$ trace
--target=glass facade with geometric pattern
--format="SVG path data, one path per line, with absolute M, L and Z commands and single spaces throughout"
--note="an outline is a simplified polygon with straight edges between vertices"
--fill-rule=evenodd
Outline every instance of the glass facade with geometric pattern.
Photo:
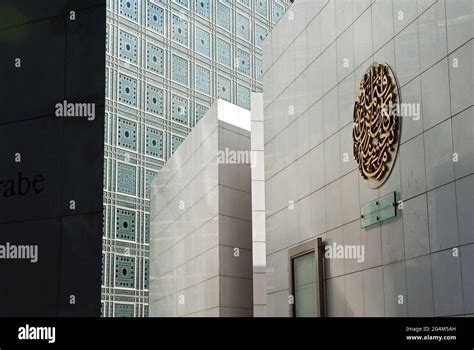
M 105 140 L 102 315 L 106 317 L 148 317 L 149 199 L 149 183 L 204 114 L 217 97 L 250 110 L 250 93 L 262 89 L 263 66 L 261 49 L 263 40 L 272 27 L 283 15 L 290 4 L 287 0 L 107 0 L 106 47 L 106 105 Z

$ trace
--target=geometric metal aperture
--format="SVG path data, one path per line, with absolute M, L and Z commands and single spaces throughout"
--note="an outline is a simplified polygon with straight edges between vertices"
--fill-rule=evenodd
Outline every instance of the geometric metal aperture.
M 236 20 L 236 33 L 238 38 L 248 41 L 250 41 L 250 30 L 251 32 L 250 25 L 250 19 L 246 16 L 243 15 L 239 13 L 237 13 Z
M 137 21 L 138 19 L 138 9 L 137 0 L 120 0 L 120 9 L 119 11 L 120 15 L 124 16 L 129 19 L 133 21 Z
M 250 103 L 251 105 L 250 97 L 251 93 L 250 89 L 245 86 L 238 84 L 237 89 L 237 104 L 238 106 L 246 109 L 250 109 Z
M 196 104 L 195 107 L 195 112 L 196 124 L 204 116 L 208 109 L 206 106 L 201 106 L 203 105 Z
M 187 47 L 189 46 L 189 40 L 188 31 L 189 33 L 188 22 L 184 19 L 183 19 L 178 16 L 173 14 L 172 17 L 172 33 L 171 37 L 173 41 L 178 42 L 178 43 Z
M 171 119 L 174 121 L 181 123 L 185 125 L 188 125 L 189 121 L 188 116 L 188 99 L 173 94 L 171 104 L 172 102 L 171 109 Z
M 231 44 L 228 42 L 220 38 L 217 38 L 217 62 L 228 67 L 231 67 L 232 58 L 231 57 Z
M 398 113 L 399 97 L 397 82 L 389 66 L 385 64 L 374 63 L 368 69 L 360 83 L 358 95 L 354 106 L 353 117 L 353 153 L 360 173 L 371 188 L 379 188 L 389 176 L 396 158 L 398 149 L 401 123 Z
M 118 192 L 134 196 L 136 193 L 136 167 L 132 165 L 117 162 L 117 192 Z
M 136 144 L 137 138 L 136 131 L 137 125 L 133 122 L 122 118 L 118 118 L 117 145 L 131 150 L 136 150 Z
M 138 41 L 137 37 L 127 33 L 123 31 L 120 31 L 119 36 L 119 57 L 123 59 L 127 60 L 134 64 L 137 64 Z
M 211 55 L 211 46 L 210 42 L 211 38 L 210 34 L 208 30 L 201 29 L 200 27 L 196 27 L 195 30 L 195 51 L 200 54 L 205 55 L 203 56 L 210 57 Z
M 172 69 L 171 76 L 172 80 L 185 86 L 189 86 L 189 68 L 188 70 L 189 65 L 188 60 L 185 59 L 177 55 L 172 54 Z
M 144 262 L 144 266 L 143 270 L 144 274 L 144 289 L 148 289 L 149 287 L 149 261 L 150 260 L 146 259 L 142 262 Z
M 163 76 L 165 73 L 164 63 L 165 57 L 165 53 L 163 49 L 149 43 L 147 45 L 146 57 L 147 55 L 147 62 L 146 69 Z
M 153 179 L 158 173 L 154 171 L 148 170 L 146 170 L 145 175 L 145 198 L 150 199 L 151 190 L 151 184 Z
M 171 140 L 171 148 L 172 154 L 174 153 L 184 140 L 183 138 L 175 135 L 172 135 Z
M 210 0 L 197 0 L 195 4 L 195 12 L 199 15 L 207 19 L 209 19 L 211 10 Z
M 135 284 L 135 259 L 132 257 L 118 256 L 117 254 L 115 265 L 115 286 L 117 287 L 130 288 L 134 288 Z
M 238 71 L 239 72 L 248 76 L 252 75 L 251 74 L 251 58 L 250 53 L 238 48 L 237 51 L 235 64 Z
M 164 116 L 164 94 L 163 90 L 148 84 L 146 86 L 146 110 L 147 112 L 155 114 L 159 116 Z
M 116 239 L 122 239 L 126 240 L 135 241 L 135 213 L 136 212 L 117 208 L 116 221 Z
M 218 98 L 228 101 L 230 101 L 232 96 L 232 92 L 231 90 L 232 84 L 231 80 L 220 75 L 218 75 L 217 80 L 217 94 Z
M 228 6 L 221 2 L 216 2 L 217 7 L 216 12 L 216 22 L 218 26 L 225 29 L 229 31 L 231 30 L 231 10 Z
M 259 47 L 257 48 L 262 48 L 263 46 L 263 42 L 267 35 L 267 29 L 261 26 L 257 25 L 255 25 L 255 46 Z
M 147 10 L 147 27 L 151 29 L 156 31 L 161 34 L 164 34 L 165 26 L 165 11 L 162 7 L 152 3 L 148 3 Z
M 164 140 L 163 131 L 147 127 L 146 130 L 146 153 L 147 155 L 163 159 L 164 157 Z
M 120 102 L 136 107 L 137 103 L 137 80 L 126 75 L 119 73 L 119 89 L 118 93 L 119 101 Z
M 211 78 L 211 74 L 210 70 L 205 68 L 198 65 L 196 65 L 195 68 L 195 87 L 197 91 L 210 96 L 211 92 L 210 84 Z
M 133 304 L 122 304 L 116 303 L 114 309 L 114 317 L 125 317 L 130 318 L 135 316 L 135 308 Z

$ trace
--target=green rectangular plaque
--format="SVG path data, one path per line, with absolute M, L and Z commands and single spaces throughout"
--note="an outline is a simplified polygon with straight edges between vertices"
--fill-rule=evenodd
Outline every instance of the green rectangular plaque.
M 378 224 L 397 216 L 397 209 L 396 192 L 393 192 L 376 200 L 361 206 L 361 227 L 366 228 L 373 225 Z

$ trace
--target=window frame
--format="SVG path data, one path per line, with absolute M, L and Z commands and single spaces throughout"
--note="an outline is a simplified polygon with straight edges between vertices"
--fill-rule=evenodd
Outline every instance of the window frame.
M 296 317 L 296 304 L 294 266 L 294 259 L 310 253 L 315 254 L 315 280 L 318 286 L 316 289 L 314 304 L 316 308 L 315 313 L 316 311 L 315 317 L 326 317 L 325 296 L 325 287 L 324 264 L 324 246 L 321 238 L 317 238 L 298 245 L 289 249 L 288 250 L 288 260 L 289 282 L 289 295 L 293 297 L 293 303 L 289 303 L 289 311 L 290 317 Z

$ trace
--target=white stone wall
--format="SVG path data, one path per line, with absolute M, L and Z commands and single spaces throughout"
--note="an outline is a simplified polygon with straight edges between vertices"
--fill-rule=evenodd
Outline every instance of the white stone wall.
M 254 306 L 254 317 L 263 317 L 267 316 L 267 295 L 266 290 L 267 286 L 266 277 L 266 245 L 265 228 L 266 224 L 265 215 L 265 192 L 264 127 L 263 94 L 259 93 L 253 93 L 251 107 L 251 124 L 252 176 L 252 244 L 253 266 L 253 282 L 254 290 L 253 294 Z
M 218 150 L 250 150 L 250 131 L 234 125 L 232 121 L 241 126 L 247 125 L 239 122 L 247 118 L 250 125 L 250 113 L 227 102 L 217 101 L 183 143 L 152 183 L 150 271 L 150 316 L 248 316 L 252 310 L 251 235 L 250 170 L 249 164 L 219 164 Z
M 357 263 L 352 260 L 327 260 L 326 278 L 327 310 L 329 316 L 445 316 L 474 314 L 474 278 L 471 267 L 474 263 L 474 221 L 472 211 L 474 196 L 474 116 L 472 82 L 473 76 L 473 2 L 469 0 L 375 0 L 298 0 L 264 42 L 265 160 L 268 316 L 289 316 L 288 248 L 320 236 L 328 244 L 356 244 L 365 246 L 365 262 Z M 389 180 L 378 190 L 369 189 L 359 174 L 352 156 L 352 112 L 359 83 L 365 71 L 373 61 L 389 63 L 398 78 L 402 101 L 417 104 L 421 109 L 420 120 L 403 115 L 399 153 Z M 360 206 L 393 191 L 403 200 L 404 208 L 395 220 L 367 229 L 360 229 Z M 295 202 L 294 210 L 289 209 L 289 201 Z M 349 154 L 349 162 L 344 161 L 344 154 Z M 453 163 L 455 153 L 459 160 Z

